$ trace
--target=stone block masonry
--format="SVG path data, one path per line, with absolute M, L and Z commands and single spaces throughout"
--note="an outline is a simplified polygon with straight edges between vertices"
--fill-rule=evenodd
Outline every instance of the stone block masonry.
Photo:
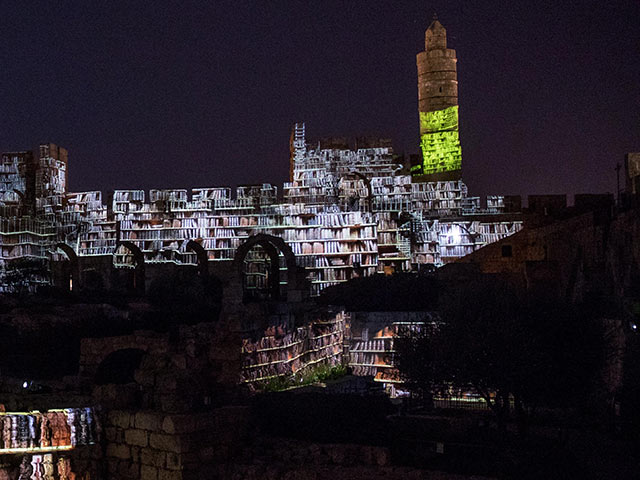
M 228 452 L 239 449 L 247 435 L 249 427 L 249 413 L 247 407 L 224 407 L 207 412 L 169 415 L 158 411 L 140 411 L 116 410 L 109 412 L 105 420 L 106 452 L 106 462 L 109 478 L 114 480 L 127 479 L 179 480 L 195 478 L 212 478 L 211 473 L 228 460 Z

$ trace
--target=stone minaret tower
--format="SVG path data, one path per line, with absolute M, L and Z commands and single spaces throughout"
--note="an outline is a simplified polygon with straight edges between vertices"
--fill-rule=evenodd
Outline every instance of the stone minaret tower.
M 447 48 L 446 30 L 438 20 L 434 20 L 425 32 L 425 50 L 417 54 L 419 111 L 424 112 L 439 110 L 458 105 L 457 59 L 455 50 Z
M 421 146 L 423 158 L 421 168 L 412 168 L 414 174 L 432 175 L 438 174 L 434 180 L 441 180 L 459 179 L 461 172 L 461 151 L 458 136 L 458 101 L 457 60 L 455 50 L 447 48 L 446 30 L 438 20 L 435 18 L 425 33 L 425 50 L 417 54 L 418 88 Z

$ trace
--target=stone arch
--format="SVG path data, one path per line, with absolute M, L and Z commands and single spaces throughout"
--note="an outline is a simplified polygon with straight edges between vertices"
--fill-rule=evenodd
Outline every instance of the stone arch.
M 97 367 L 94 378 L 95 385 L 117 384 L 119 385 L 135 382 L 134 376 L 135 372 L 139 367 L 143 357 L 146 353 L 145 350 L 138 348 L 123 348 L 112 352 L 106 355 Z
M 99 367 L 105 360 L 110 355 L 117 351 L 136 349 L 152 355 L 167 351 L 168 340 L 166 334 L 159 334 L 152 332 L 145 332 L 141 335 L 137 335 L 133 334 L 120 336 L 110 337 L 82 338 L 80 345 L 80 354 L 79 373 L 81 377 L 86 379 L 90 378 L 93 379 Z
M 206 251 L 201 244 L 193 240 L 189 240 L 185 248 L 192 251 L 196 254 L 197 260 L 198 274 L 204 278 L 208 277 L 208 256 Z
M 251 236 L 241 245 L 237 248 L 234 260 L 234 264 L 238 273 L 243 280 L 243 289 L 244 287 L 244 274 L 243 267 L 245 259 L 250 250 L 256 246 L 262 247 L 267 253 L 270 259 L 270 272 L 269 283 L 270 297 L 273 299 L 281 299 L 280 290 L 280 282 L 279 253 L 281 252 L 284 256 L 287 269 L 287 290 L 297 289 L 297 267 L 294 253 L 282 238 L 266 234 L 257 234 Z
M 186 246 L 186 249 L 195 252 L 197 257 L 197 266 L 198 276 L 205 289 L 205 296 L 216 305 L 214 314 L 217 319 L 219 311 L 221 305 L 223 290 L 221 279 L 217 276 L 209 272 L 209 264 L 208 253 L 198 241 L 190 239 Z
M 135 262 L 136 262 L 136 266 L 144 266 L 144 256 L 142 252 L 138 246 L 133 243 L 129 241 L 118 241 L 116 244 L 116 250 L 121 246 L 126 248 L 133 254 Z
M 77 264 L 78 260 L 78 258 L 76 252 L 68 245 L 64 243 L 57 243 L 55 247 L 63 251 L 67 256 L 71 262 Z
M 68 269 L 64 267 L 60 269 L 59 276 L 56 283 L 66 290 L 70 291 L 79 289 L 81 284 L 80 279 L 80 273 L 78 257 L 74 249 L 65 243 L 58 243 L 54 246 L 59 250 L 62 251 L 66 256 L 68 260 Z
M 144 255 L 138 246 L 129 241 L 117 241 L 114 253 L 117 252 L 118 248 L 123 247 L 130 251 L 134 258 L 134 262 L 135 266 L 132 272 L 127 279 L 127 291 L 133 293 L 140 295 L 144 295 L 145 291 L 145 283 L 146 279 L 145 272 L 145 266 Z

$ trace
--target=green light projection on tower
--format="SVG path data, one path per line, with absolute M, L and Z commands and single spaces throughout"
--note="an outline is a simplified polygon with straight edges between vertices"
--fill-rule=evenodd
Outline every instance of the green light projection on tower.
M 420 124 L 421 140 L 420 144 L 422 152 L 422 174 L 430 174 L 457 170 L 461 170 L 461 149 L 458 131 L 458 105 L 441 110 L 429 112 L 420 112 Z M 413 172 L 418 173 L 421 168 L 412 168 Z

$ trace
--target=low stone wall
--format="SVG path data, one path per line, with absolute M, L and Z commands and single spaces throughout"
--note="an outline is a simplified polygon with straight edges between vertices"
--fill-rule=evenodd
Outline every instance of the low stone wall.
M 181 480 L 213 478 L 212 471 L 218 471 L 221 464 L 226 464 L 232 452 L 238 450 L 241 443 L 246 438 L 249 426 L 249 410 L 244 407 L 223 407 L 209 412 L 169 415 L 155 411 L 111 411 L 107 416 L 104 434 L 107 440 L 106 457 L 109 479 L 114 480 L 136 479 L 149 480 Z
M 391 452 L 385 447 L 350 444 L 318 444 L 280 438 L 265 437 L 250 447 L 245 447 L 240 458 L 235 459 L 232 464 L 218 466 L 217 474 L 205 478 L 212 478 L 246 480 L 367 480 L 376 479 L 395 480 L 416 479 L 443 480 L 483 479 L 487 477 L 460 475 L 436 471 L 423 470 L 411 467 L 391 465 Z

